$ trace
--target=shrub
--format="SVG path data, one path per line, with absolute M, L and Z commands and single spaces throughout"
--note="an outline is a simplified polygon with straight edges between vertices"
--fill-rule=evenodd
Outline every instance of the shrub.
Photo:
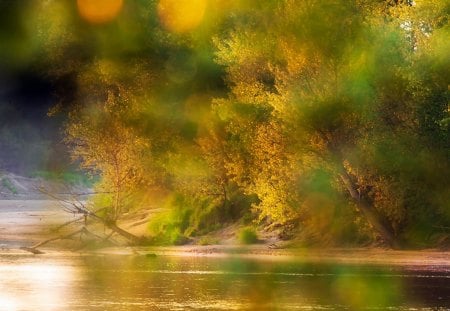
M 175 237 L 184 237 L 184 241 L 188 237 L 205 234 L 220 227 L 221 222 L 217 212 L 217 206 L 211 200 L 203 199 L 191 198 L 181 195 L 175 195 L 165 203 L 165 211 L 153 217 L 149 224 L 149 233 L 156 238 L 157 241 L 164 241 L 164 244 L 179 244 L 180 239 Z
M 7 177 L 3 177 L 2 180 L 2 186 L 10 191 L 11 193 L 16 194 L 17 194 L 17 190 L 16 188 L 12 183 Z
M 177 211 L 171 210 L 167 210 L 153 217 L 149 224 L 149 232 L 154 238 L 154 243 L 162 245 L 179 245 L 185 243 L 187 239 L 183 234 L 182 230 L 184 226 L 184 222 L 186 221 L 187 213 L 177 213 Z
M 230 223 L 238 220 L 242 215 L 233 209 L 242 209 L 247 211 L 250 205 L 249 201 L 245 198 L 232 201 L 236 204 L 232 204 L 228 200 L 225 205 L 221 200 L 210 198 L 200 195 L 193 195 L 179 194 L 175 193 L 165 202 L 164 207 L 165 210 L 151 219 L 148 227 L 150 235 L 153 236 L 156 243 L 171 244 L 176 243 L 180 239 L 173 238 L 180 235 L 186 239 L 190 237 L 201 236 L 222 228 L 224 224 Z M 214 240 L 207 241 L 206 238 L 201 243 L 213 244 Z
M 241 244 L 254 244 L 258 242 L 258 237 L 255 229 L 251 227 L 247 227 L 242 229 L 241 229 L 240 233 L 239 231 L 238 239 Z
M 218 239 L 212 238 L 207 236 L 203 236 L 198 240 L 197 244 L 203 246 L 208 245 L 212 245 L 219 244 L 219 243 Z

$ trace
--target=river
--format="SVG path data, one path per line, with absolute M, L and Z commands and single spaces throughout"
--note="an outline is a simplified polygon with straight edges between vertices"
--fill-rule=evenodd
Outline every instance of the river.
M 44 255 L 34 255 L 12 248 L 14 235 L 19 232 L 17 225 L 21 223 L 18 214 L 36 218 L 23 227 L 30 231 L 42 217 L 42 210 L 35 207 L 33 211 L 25 211 L 27 203 L 20 205 L 21 210 L 15 215 L 11 202 L 6 202 L 4 210 L 0 211 L 1 239 L 7 247 L 0 253 L 0 310 L 14 311 L 19 310 L 450 310 L 450 258 L 448 253 L 438 253 L 439 261 L 426 262 L 428 255 L 403 263 L 402 258 L 390 261 L 383 258 L 380 262 L 340 260 L 345 254 L 339 253 L 329 260 L 306 259 L 293 256 L 281 260 L 276 256 L 260 256 L 247 257 L 240 255 L 214 256 L 182 256 L 168 253 L 155 255 L 151 252 L 140 249 L 122 253 L 106 252 L 75 253 L 66 251 L 48 250 Z M 326 258 L 332 253 L 322 252 L 319 257 Z M 54 215 L 55 207 L 49 210 L 50 215 Z M 23 237 L 19 236 L 18 241 L 23 244 Z M 364 253 L 357 255 L 364 259 Z M 7 235 L 14 228 L 13 234 Z
M 291 261 L 277 261 L 235 258 L 123 255 L 79 255 L 57 252 L 39 256 L 14 254 L 0 256 L 0 310 L 290 310 L 446 310 L 450 309 L 450 271 L 445 269 L 432 270 L 414 267 L 396 267 L 320 264 Z

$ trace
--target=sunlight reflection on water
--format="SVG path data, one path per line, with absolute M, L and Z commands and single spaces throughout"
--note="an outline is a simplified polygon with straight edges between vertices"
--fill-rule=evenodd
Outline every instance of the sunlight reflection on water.
M 337 310 L 448 310 L 450 290 L 449 274 L 445 271 L 409 271 L 402 268 L 308 264 L 296 262 L 278 263 L 232 258 L 198 258 L 127 256 L 114 255 L 100 256 L 80 256 L 73 254 L 56 253 L 56 255 L 46 254 L 41 256 L 19 255 L 0 255 L 0 310 L 14 311 L 19 310 Z
M 3 263 L 0 267 L 0 274 L 1 278 L 0 289 L 0 310 L 59 310 L 61 305 L 63 305 L 65 300 L 70 297 L 71 293 L 70 291 L 71 283 L 75 278 L 76 271 L 71 267 L 54 264 L 38 263 L 27 263 L 17 264 L 11 263 L 7 264 Z

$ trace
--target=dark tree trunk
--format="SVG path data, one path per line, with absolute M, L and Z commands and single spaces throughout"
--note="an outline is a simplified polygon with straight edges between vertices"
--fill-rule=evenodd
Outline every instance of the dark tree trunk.
M 127 231 L 126 231 L 119 227 L 114 223 L 110 223 L 104 222 L 105 225 L 110 229 L 116 233 L 124 237 L 134 244 L 142 244 L 143 240 L 143 238 L 141 238 Z
M 89 213 L 89 216 L 102 223 L 111 230 L 120 235 L 124 237 L 128 240 L 134 244 L 142 244 L 144 241 L 144 239 L 133 234 L 117 226 L 115 222 L 113 221 L 109 221 L 101 217 L 100 217 L 93 213 Z
M 365 217 L 370 224 L 378 233 L 384 241 L 388 243 L 391 247 L 395 248 L 399 248 L 398 242 L 394 234 L 394 231 L 392 227 L 379 213 L 373 206 L 358 193 L 357 188 L 353 181 L 351 179 L 347 172 L 346 172 L 344 168 L 340 175 L 340 177 L 349 193 L 352 199 L 355 203 L 358 209 Z

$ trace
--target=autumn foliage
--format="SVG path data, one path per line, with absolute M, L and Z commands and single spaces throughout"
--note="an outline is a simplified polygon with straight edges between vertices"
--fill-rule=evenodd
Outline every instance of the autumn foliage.
M 282 228 L 283 237 L 297 237 L 308 243 L 324 243 L 330 245 L 369 243 L 379 241 L 395 246 L 417 246 L 438 245 L 447 239 L 450 225 L 450 188 L 448 80 L 448 20 L 449 8 L 445 1 L 308 0 L 304 1 L 194 1 L 201 10 L 193 12 L 184 1 L 124 1 L 105 22 L 91 22 L 95 12 L 84 13 L 88 8 L 75 8 L 66 1 L 43 1 L 31 21 L 39 31 L 35 40 L 39 48 L 40 68 L 56 81 L 70 81 L 74 88 L 60 91 L 59 112 L 67 116 L 65 135 L 74 159 L 84 171 L 100 178 L 96 188 L 102 193 L 95 199 L 106 207 L 106 215 L 115 221 L 125 212 L 153 207 L 164 207 L 164 212 L 149 225 L 159 238 L 176 242 L 240 221 L 273 229 Z

